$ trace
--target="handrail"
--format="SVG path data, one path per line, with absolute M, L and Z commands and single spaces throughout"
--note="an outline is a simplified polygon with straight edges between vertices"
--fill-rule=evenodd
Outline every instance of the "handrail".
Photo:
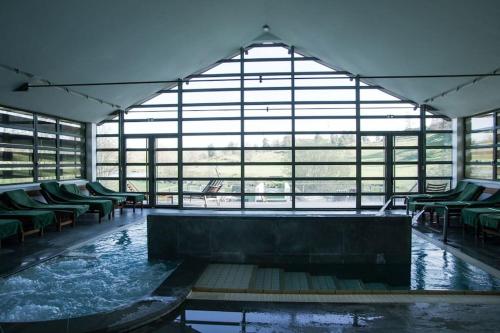
M 404 195 L 392 195 L 386 203 L 380 208 L 379 213 L 383 213 L 387 208 L 393 201 L 394 199 L 401 198 L 405 198 L 408 196 Z

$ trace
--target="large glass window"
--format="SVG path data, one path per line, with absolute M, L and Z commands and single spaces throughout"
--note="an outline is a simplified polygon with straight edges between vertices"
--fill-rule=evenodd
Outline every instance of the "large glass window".
M 300 54 L 288 46 L 277 44 L 259 44 L 242 51 L 233 58 L 220 61 L 208 71 L 193 75 L 171 88 L 159 91 L 155 97 L 140 105 L 135 105 L 117 119 L 102 124 L 98 129 L 98 177 L 109 186 L 130 190 L 133 182 L 135 190 L 154 197 L 158 193 L 156 181 L 162 178 L 165 198 L 155 204 L 177 204 L 182 207 L 221 208 L 345 209 L 382 206 L 390 194 L 414 193 L 425 189 L 425 182 L 451 182 L 451 130 L 448 120 L 424 112 L 411 101 L 399 99 L 380 87 L 367 85 L 346 72 L 337 71 L 318 62 L 315 58 Z M 151 147 L 151 139 L 166 138 L 178 140 L 162 151 Z M 161 169 L 150 167 L 153 160 Z
M 497 162 L 500 157 L 497 152 L 498 134 L 497 125 L 499 116 L 498 112 L 491 112 L 486 114 L 465 118 L 465 177 L 469 178 L 488 179 L 498 179 L 500 176 L 497 166 Z
M 5 184 L 28 183 L 49 180 L 78 179 L 84 177 L 85 153 L 85 128 L 83 124 L 4 107 L 0 107 L 0 185 Z

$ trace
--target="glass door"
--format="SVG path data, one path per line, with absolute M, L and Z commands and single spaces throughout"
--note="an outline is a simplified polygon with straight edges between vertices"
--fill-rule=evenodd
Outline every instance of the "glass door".
M 125 182 L 124 186 L 126 191 L 142 193 L 146 195 L 146 203 L 151 206 L 174 206 L 178 205 L 178 175 L 177 158 L 178 154 L 176 137 L 138 136 L 127 136 L 125 139 Z
M 418 134 L 395 134 L 370 134 L 361 136 L 361 208 L 375 208 L 380 207 L 393 195 L 401 195 L 418 192 L 421 181 L 421 156 L 420 139 Z M 398 204 L 401 202 L 397 201 L 394 203 Z

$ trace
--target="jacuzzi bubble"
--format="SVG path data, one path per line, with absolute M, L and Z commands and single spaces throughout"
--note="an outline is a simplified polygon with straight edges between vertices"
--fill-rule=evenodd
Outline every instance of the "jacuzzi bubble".
M 175 268 L 175 264 L 168 262 L 149 262 L 147 258 L 146 233 L 146 223 L 141 223 L 105 236 L 94 243 L 85 245 L 68 253 L 27 269 L 8 278 L 0 280 L 0 322 L 32 321 L 56 319 L 82 316 L 112 310 L 139 300 L 150 294 Z

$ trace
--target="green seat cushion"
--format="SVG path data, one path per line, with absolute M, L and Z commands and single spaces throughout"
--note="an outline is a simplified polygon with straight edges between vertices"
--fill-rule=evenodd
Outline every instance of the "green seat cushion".
M 109 214 L 113 208 L 113 204 L 111 200 L 104 200 L 96 199 L 92 200 L 66 191 L 62 191 L 59 186 L 58 182 L 48 182 L 44 183 L 40 183 L 40 187 L 49 194 L 50 198 L 61 202 L 75 204 L 84 204 L 89 206 L 91 210 L 99 211 L 100 215 L 103 216 Z
M 0 218 L 15 219 L 26 219 L 32 222 L 35 229 L 41 229 L 47 226 L 56 222 L 56 217 L 54 213 L 50 211 L 32 210 L 12 210 L 8 211 L 3 209 L 0 213 Z
M 429 193 L 425 194 L 419 194 L 409 195 L 407 196 L 408 200 L 408 203 L 416 201 L 423 199 L 444 199 L 449 198 L 450 200 L 457 196 L 464 189 L 468 182 L 464 181 L 458 181 L 457 186 L 452 190 L 448 192 L 444 193 L 437 193 L 433 194 Z
M 126 198 L 126 201 L 137 203 L 135 202 L 141 202 L 145 199 L 145 195 L 141 193 L 123 192 L 118 192 L 108 189 L 98 182 L 90 182 L 86 184 L 86 185 L 89 190 L 99 195 L 106 196 L 121 196 Z
M 63 191 L 66 191 L 79 196 L 83 199 L 98 200 L 111 200 L 113 203 L 113 205 L 120 204 L 126 201 L 126 197 L 116 196 L 89 196 L 82 194 L 82 193 L 79 188 L 76 184 L 62 184 L 61 187 Z
M 480 215 L 480 225 L 485 228 L 498 230 L 498 228 L 500 224 L 500 212 L 497 214 L 486 214 Z
M 89 206 L 82 204 L 78 205 L 62 204 L 45 204 L 37 201 L 31 198 L 25 191 L 21 190 L 13 190 L 4 192 L 4 196 L 9 200 L 12 205 L 19 209 L 27 209 L 25 208 L 42 210 L 63 211 L 67 211 L 72 213 L 76 217 L 80 216 L 89 210 Z
M 487 214 L 500 213 L 500 209 L 496 208 L 488 207 L 469 207 L 471 208 L 466 208 L 462 209 L 461 214 L 461 219 L 464 224 L 467 225 L 475 227 L 479 224 L 479 219 L 480 215 L 485 214 Z
M 22 224 L 19 220 L 13 219 L 1 219 L 1 216 L 0 219 L 0 239 L 2 239 L 13 235 L 17 235 L 22 228 Z
M 464 188 L 456 197 L 446 201 L 443 201 L 442 198 L 435 198 L 442 200 L 430 201 L 414 201 L 408 203 L 408 208 L 410 211 L 414 211 L 422 209 L 426 206 L 431 206 L 435 207 L 439 204 L 448 203 L 446 204 L 451 205 L 456 201 L 458 206 L 464 206 L 470 205 L 470 203 L 464 204 L 459 204 L 458 202 L 466 202 L 475 201 L 479 196 L 484 188 L 481 186 L 471 183 L 467 183 Z M 444 212 L 444 208 L 440 208 L 441 214 L 443 210 Z

